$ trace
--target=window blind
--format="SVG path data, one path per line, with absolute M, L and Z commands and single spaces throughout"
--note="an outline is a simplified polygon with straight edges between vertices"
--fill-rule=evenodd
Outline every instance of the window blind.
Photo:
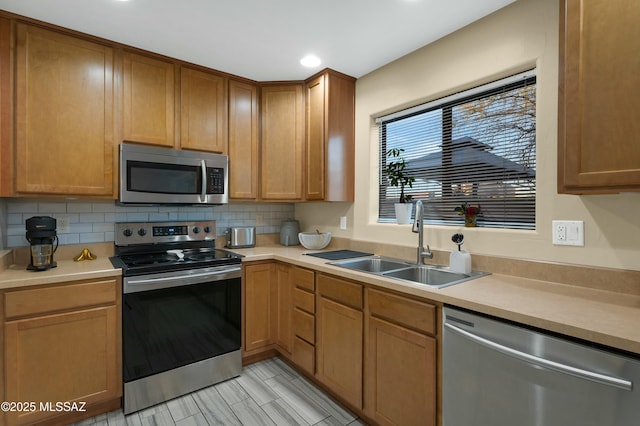
M 393 204 L 399 200 L 400 188 L 390 186 L 385 170 L 388 161 L 395 161 L 385 155 L 393 148 L 403 149 L 401 154 L 406 163 L 406 172 L 415 178 L 411 188 L 404 188 L 406 193 L 424 201 L 426 223 L 461 226 L 463 220 L 454 209 L 464 203 L 480 207 L 481 212 L 477 220 L 478 226 L 523 229 L 535 229 L 536 167 L 536 81 L 535 70 L 520 74 L 431 102 L 378 118 L 380 145 L 379 221 L 392 221 L 395 216 Z

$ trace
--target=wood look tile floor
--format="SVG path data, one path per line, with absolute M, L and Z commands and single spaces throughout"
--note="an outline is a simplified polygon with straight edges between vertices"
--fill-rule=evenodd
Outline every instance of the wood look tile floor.
M 119 410 L 96 416 L 74 424 L 81 426 L 94 425 L 98 426 L 151 425 L 163 426 L 220 425 L 240 425 L 251 426 L 274 425 L 308 425 L 327 426 L 348 425 L 353 426 L 366 424 L 349 411 L 342 407 L 305 378 L 299 374 L 279 358 L 273 358 L 244 367 L 241 376 L 126 416 Z

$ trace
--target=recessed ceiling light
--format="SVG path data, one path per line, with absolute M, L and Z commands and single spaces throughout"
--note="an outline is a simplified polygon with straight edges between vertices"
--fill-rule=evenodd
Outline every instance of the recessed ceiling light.
M 305 66 L 306 67 L 316 67 L 320 65 L 321 64 L 321 60 L 317 57 L 314 55 L 307 55 L 300 60 L 301 65 Z

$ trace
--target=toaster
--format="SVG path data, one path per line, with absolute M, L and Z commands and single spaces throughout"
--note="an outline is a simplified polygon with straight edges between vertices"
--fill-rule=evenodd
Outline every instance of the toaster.
M 255 240 L 256 232 L 254 226 L 246 226 L 244 227 L 232 227 L 228 228 L 226 232 L 227 236 L 227 242 L 226 247 L 231 248 L 244 248 L 255 247 Z

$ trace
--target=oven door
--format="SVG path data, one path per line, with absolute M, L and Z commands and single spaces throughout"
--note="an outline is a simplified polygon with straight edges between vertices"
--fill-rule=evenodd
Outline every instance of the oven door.
M 227 179 L 228 157 L 220 154 L 185 151 L 127 144 L 120 144 L 120 191 L 119 202 L 123 204 L 224 204 L 228 202 L 228 184 Z
M 139 277 L 125 277 L 123 312 L 123 379 L 126 383 L 239 350 L 241 345 L 241 272 L 239 266 L 223 269 L 215 268 L 211 271 L 195 270 L 164 274 L 152 274 Z

